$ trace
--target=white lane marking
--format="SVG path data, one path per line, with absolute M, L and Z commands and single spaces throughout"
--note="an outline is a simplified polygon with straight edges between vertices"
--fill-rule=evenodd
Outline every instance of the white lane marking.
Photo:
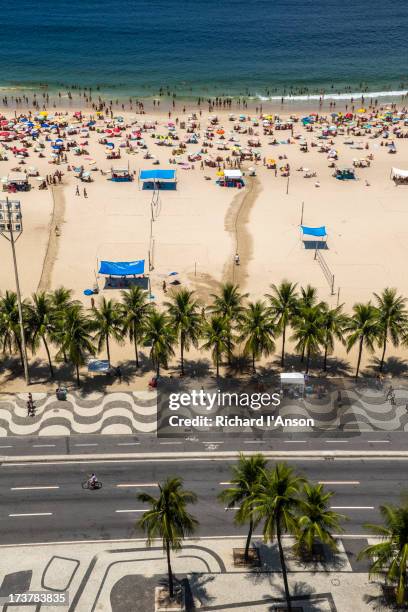
M 213 441 L 209 440 L 211 441 L 202 441 L 203 444 L 224 444 L 224 441 Z
M 265 442 L 266 441 L 252 440 L 245 440 L 244 443 L 249 444 L 247 443 L 252 444 L 264 444 Z
M 283 442 L 288 443 L 306 443 L 306 441 L 300 440 L 286 440 Z
M 239 510 L 239 508 L 235 507 L 230 507 L 232 508 L 226 507 L 225 506 L 224 510 Z
M 340 509 L 349 510 L 374 510 L 374 506 L 330 506 L 330 508 L 335 510 L 337 509 L 342 510 Z
M 30 490 L 45 490 L 58 489 L 61 487 L 57 486 L 29 486 L 27 487 L 14 487 L 10 488 L 11 491 Z
M 318 481 L 318 484 L 329 485 L 359 485 L 360 483 L 360 481 Z
M 156 483 L 126 483 L 122 484 L 117 484 L 116 487 L 120 488 L 139 487 L 158 487 L 158 484 Z
M 347 443 L 350 441 L 346 440 L 339 440 L 333 439 L 335 440 L 325 440 L 326 443 Z
M 183 443 L 181 442 L 160 442 L 161 445 L 180 445 Z
M 142 443 L 138 442 L 131 442 L 127 443 L 119 443 L 116 445 L 121 446 L 128 446 L 139 445 Z
M 48 512 L 44 512 L 46 513 L 35 513 L 17 514 L 9 514 L 9 517 L 24 517 L 43 516 L 49 516 L 53 514 L 54 513 Z
M 115 510 L 116 513 L 136 513 L 145 512 L 145 510 L 143 509 L 125 509 L 123 510 Z
M 367 443 L 388 443 L 391 441 L 387 440 L 367 440 Z
M 10 445 L 4 445 L 0 446 L 0 448 L 11 448 L 14 446 Z
M 98 443 L 77 443 L 75 444 L 73 445 L 75 446 L 98 446 Z
M 230 485 L 233 483 L 231 482 L 221 482 L 218 484 L 223 485 Z
M 54 447 L 57 445 L 53 444 L 33 444 L 33 448 L 39 448 Z

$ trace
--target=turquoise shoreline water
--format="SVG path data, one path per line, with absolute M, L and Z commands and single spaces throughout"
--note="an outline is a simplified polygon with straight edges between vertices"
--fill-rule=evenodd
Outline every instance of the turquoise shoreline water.
M 373 0 L 368 4 L 345 0 L 341 4 L 333 0 L 220 0 L 195 1 L 179 0 L 99 0 L 61 0 L 57 3 L 43 0 L 40 4 L 27 0 L 2 7 L 2 43 L 0 47 L 0 90 L 10 92 L 35 91 L 45 84 L 50 92 L 64 91 L 75 86 L 96 88 L 104 95 L 122 98 L 128 96 L 149 97 L 158 94 L 161 88 L 183 98 L 248 95 L 261 99 L 279 99 L 282 95 L 300 100 L 317 99 L 321 92 L 338 98 L 351 93 L 373 92 L 373 97 L 395 97 L 408 90 L 408 46 L 406 34 L 408 30 L 408 11 L 405 2 L 389 3 Z

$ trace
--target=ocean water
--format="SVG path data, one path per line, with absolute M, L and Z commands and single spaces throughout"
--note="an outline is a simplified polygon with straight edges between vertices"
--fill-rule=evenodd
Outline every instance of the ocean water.
M 249 95 L 267 98 L 294 94 L 298 96 L 355 92 L 398 92 L 408 89 L 408 5 L 407 1 L 374 0 L 359 2 L 352 0 L 198 0 L 20 0 L 16 2 L 1 2 L 0 87 L 6 89 L 14 87 L 26 89 L 47 85 L 51 90 L 66 89 L 75 86 L 99 88 L 101 92 L 117 96 L 156 96 L 161 87 L 182 97 L 222 95 Z

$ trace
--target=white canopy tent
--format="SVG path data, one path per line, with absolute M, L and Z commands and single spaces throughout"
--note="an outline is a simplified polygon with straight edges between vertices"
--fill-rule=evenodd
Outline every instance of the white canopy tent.
M 408 170 L 406 170 L 395 168 L 393 167 L 391 171 L 391 178 L 395 178 L 408 179 Z
M 280 374 L 280 383 L 281 391 L 284 391 L 286 389 L 291 389 L 297 391 L 303 395 L 305 386 L 305 375 L 300 372 L 287 372 Z

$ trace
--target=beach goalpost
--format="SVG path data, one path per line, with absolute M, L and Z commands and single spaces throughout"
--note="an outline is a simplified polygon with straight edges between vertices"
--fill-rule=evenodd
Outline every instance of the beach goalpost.
M 329 285 L 331 291 L 331 295 L 335 295 L 334 286 L 335 278 L 322 254 L 318 248 L 315 248 L 315 254 L 314 259 L 317 260 Z

